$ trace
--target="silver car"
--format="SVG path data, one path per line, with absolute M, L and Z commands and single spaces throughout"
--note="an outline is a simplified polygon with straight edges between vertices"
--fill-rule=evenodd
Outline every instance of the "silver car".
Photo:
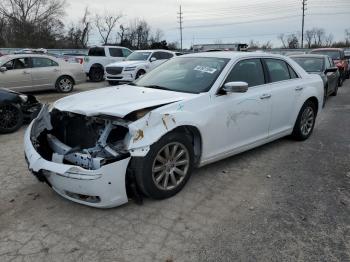
M 64 61 L 50 56 L 37 54 L 17 54 L 15 55 L 7 55 L 0 57 L 0 87 L 7 88 L 18 91 L 30 91 L 55 88 L 60 92 L 65 93 L 72 92 L 74 85 L 86 81 L 86 76 L 81 65 L 68 63 Z

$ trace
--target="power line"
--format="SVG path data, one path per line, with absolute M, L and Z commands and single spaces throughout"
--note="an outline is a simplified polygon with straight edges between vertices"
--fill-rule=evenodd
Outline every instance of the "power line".
M 182 9 L 180 4 L 180 7 L 178 15 L 180 27 L 179 26 L 180 32 L 180 40 L 181 52 L 183 49 L 183 31 L 182 33 L 183 29 L 183 14 Z
M 304 40 L 304 27 L 305 13 L 307 4 L 307 0 L 302 0 L 302 33 L 301 48 L 305 47 L 304 46 L 303 44 Z

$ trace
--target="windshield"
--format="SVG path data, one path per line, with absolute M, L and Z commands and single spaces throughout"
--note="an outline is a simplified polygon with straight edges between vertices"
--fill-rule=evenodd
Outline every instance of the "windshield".
M 126 61 L 144 61 L 148 59 L 151 53 L 152 52 L 134 52 L 130 54 L 126 59 Z
M 317 54 L 328 55 L 330 57 L 334 60 L 340 60 L 341 55 L 340 52 L 340 51 L 333 50 L 335 51 L 327 50 L 318 50 L 320 51 L 315 50 L 317 51 L 313 51 L 310 53 Z
M 227 64 L 230 59 L 220 58 L 190 57 L 176 57 L 178 58 L 172 59 L 151 71 L 140 79 L 134 82 L 137 86 L 141 86 L 155 88 L 164 89 L 174 91 L 192 93 L 200 93 L 209 91 L 211 87 Z
M 306 72 L 322 72 L 324 68 L 324 59 L 320 58 L 301 57 L 293 57 L 292 59 L 298 63 Z

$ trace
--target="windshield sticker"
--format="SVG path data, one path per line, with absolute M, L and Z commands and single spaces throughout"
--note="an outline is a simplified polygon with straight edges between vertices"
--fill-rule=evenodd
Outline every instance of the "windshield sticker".
M 216 72 L 217 70 L 218 69 L 202 66 L 196 66 L 194 69 L 194 70 L 207 73 L 212 74 Z

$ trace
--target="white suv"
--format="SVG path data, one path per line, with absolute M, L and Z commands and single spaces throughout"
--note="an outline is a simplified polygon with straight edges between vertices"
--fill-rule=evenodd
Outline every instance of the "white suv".
M 161 64 L 177 55 L 173 52 L 165 50 L 139 50 L 141 51 L 136 51 L 129 55 L 126 60 L 121 62 L 117 62 L 110 64 L 105 67 L 105 79 L 112 85 L 118 84 L 119 81 L 124 82 L 129 82 L 133 81 Z
M 98 82 L 103 81 L 104 73 L 104 67 L 109 64 L 118 61 L 122 61 L 133 52 L 129 49 L 124 47 L 114 46 L 96 46 L 89 49 L 88 55 L 84 59 L 83 67 L 85 72 L 90 79 L 90 80 L 94 82 Z

